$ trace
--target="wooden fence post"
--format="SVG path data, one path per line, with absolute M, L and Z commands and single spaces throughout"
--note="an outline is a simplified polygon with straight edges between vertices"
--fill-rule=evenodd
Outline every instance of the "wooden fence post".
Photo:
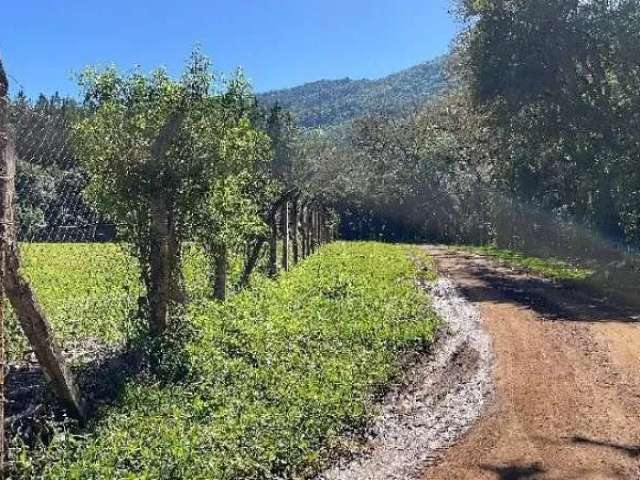
M 299 231 L 299 201 L 297 197 L 295 197 L 292 204 L 293 214 L 292 224 L 293 228 L 293 239 L 292 237 L 293 245 L 293 259 L 294 265 L 299 263 L 300 259 Z
M 274 208 L 270 216 L 270 226 L 271 232 L 269 240 L 269 261 L 268 272 L 271 277 L 277 275 L 278 266 L 277 265 L 277 239 L 278 227 L 277 208 Z
M 289 270 L 289 249 L 290 239 L 289 224 L 290 220 L 289 215 L 289 201 L 285 201 L 282 206 L 282 212 L 281 216 L 282 222 L 282 235 L 283 233 L 282 244 L 283 251 L 282 260 L 282 267 L 285 271 Z
M 302 257 L 305 258 L 309 256 L 308 247 L 308 230 L 307 226 L 308 214 L 308 205 L 305 203 L 302 208 L 301 217 L 302 246 Z
M 308 205 L 307 212 L 306 230 L 307 244 L 307 254 L 308 256 L 312 255 L 312 223 L 313 209 L 312 205 Z
M 317 213 L 316 206 L 314 206 L 311 212 L 310 223 L 311 234 L 310 237 L 310 249 L 311 253 L 315 253 L 317 249 L 317 230 L 316 226 L 317 222 Z
M 305 210 L 305 254 L 307 257 L 311 255 L 311 207 L 308 203 Z
M 318 208 L 314 207 L 312 215 L 312 250 L 314 253 L 318 250 L 319 244 L 318 227 L 319 221 Z
M 8 87 L 2 66 L 0 61 L 0 96 L 2 103 L 0 117 L 0 221 L 3 227 L 3 249 L 5 257 L 5 267 L 2 278 L 6 294 L 33 349 L 41 367 L 57 394 L 69 410 L 72 415 L 83 420 L 86 419 L 86 404 L 81 395 L 72 373 L 66 362 L 58 345 L 52 328 L 37 300 L 31 286 L 22 276 L 20 268 L 19 249 L 14 222 L 15 180 L 16 157 L 13 133 L 9 127 L 7 119 L 7 93 Z
M 310 208 L 308 220 L 309 243 L 309 253 L 311 256 L 314 252 L 314 242 L 315 244 L 314 235 L 314 224 L 315 212 L 313 204 Z

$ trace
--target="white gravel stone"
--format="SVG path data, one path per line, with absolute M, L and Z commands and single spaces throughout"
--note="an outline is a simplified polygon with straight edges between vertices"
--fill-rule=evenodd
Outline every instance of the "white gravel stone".
M 367 480 L 418 479 L 422 470 L 438 461 L 438 451 L 452 446 L 473 424 L 490 402 L 494 394 L 493 377 L 493 360 L 491 339 L 482 326 L 478 310 L 462 297 L 451 281 L 441 276 L 434 284 L 425 285 L 431 296 L 433 308 L 444 323 L 432 352 L 406 373 L 406 381 L 386 396 L 382 412 L 372 428 L 375 435 L 364 450 L 347 461 L 339 462 L 319 476 L 317 480 Z

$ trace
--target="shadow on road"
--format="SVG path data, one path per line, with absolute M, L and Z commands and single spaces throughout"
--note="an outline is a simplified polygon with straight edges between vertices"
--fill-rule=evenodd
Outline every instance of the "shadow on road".
M 598 446 L 608 448 L 621 452 L 627 455 L 632 458 L 640 458 L 640 445 L 626 445 L 612 442 L 593 439 L 588 438 L 580 436 L 575 436 L 570 439 L 571 443 L 576 444 L 581 444 L 585 445 Z
M 640 323 L 640 310 L 626 307 L 605 295 L 594 290 L 591 286 L 583 285 L 578 282 L 563 282 L 540 278 L 515 270 L 500 266 L 488 257 L 456 254 L 456 258 L 464 260 L 463 274 L 473 281 L 459 287 L 461 292 L 469 301 L 476 302 L 488 301 L 498 303 L 516 304 L 533 310 L 546 320 L 597 322 Z M 447 258 L 448 254 L 440 254 L 433 257 Z
M 492 472 L 497 475 L 500 480 L 523 480 L 530 479 L 538 475 L 545 473 L 546 470 L 538 463 L 532 463 L 534 464 L 516 465 L 506 465 L 500 466 L 486 465 L 482 465 L 480 469 Z

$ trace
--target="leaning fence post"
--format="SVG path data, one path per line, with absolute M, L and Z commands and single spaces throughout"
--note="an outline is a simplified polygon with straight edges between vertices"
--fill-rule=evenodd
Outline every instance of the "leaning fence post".
M 19 247 L 16 236 L 14 221 L 15 181 L 16 159 L 14 137 L 8 123 L 7 114 L 7 97 L 8 85 L 0 60 L 0 93 L 2 109 L 0 117 L 0 222 L 3 227 L 3 238 L 4 268 L 2 279 L 4 290 L 34 351 L 44 373 L 59 397 L 68 408 L 71 414 L 81 419 L 86 419 L 86 406 L 70 369 L 67 365 L 60 348 L 55 340 L 53 329 L 40 306 L 30 285 L 22 275 L 20 269 Z

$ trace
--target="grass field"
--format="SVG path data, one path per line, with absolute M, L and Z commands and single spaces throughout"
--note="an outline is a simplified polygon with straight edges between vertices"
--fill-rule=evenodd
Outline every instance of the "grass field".
M 90 338 L 109 343 L 121 342 L 125 333 L 125 321 L 130 312 L 135 311 L 140 290 L 136 262 L 120 247 L 114 244 L 27 244 L 21 244 L 23 270 L 33 287 L 60 340 L 64 343 Z M 26 348 L 26 343 L 15 319 L 11 315 L 8 322 L 7 352 L 10 359 L 19 358 Z
M 137 312 L 137 302 L 142 290 L 136 261 L 123 246 L 109 243 L 98 244 L 66 243 L 23 243 L 21 247 L 23 269 L 54 328 L 57 336 L 63 345 L 88 339 L 111 344 L 120 343 L 125 340 L 131 328 L 130 318 Z M 185 281 L 189 297 L 198 300 L 206 297 L 211 288 L 207 271 L 207 261 L 202 251 L 192 246 L 187 246 L 185 254 L 184 269 Z M 19 326 L 9 309 L 6 346 L 8 359 L 19 360 L 28 348 Z M 233 258 L 230 267 L 230 283 L 235 282 L 241 270 L 240 258 Z
M 106 408 L 85 430 L 57 435 L 39 457 L 18 465 L 24 478 L 38 474 L 51 479 L 179 479 L 296 478 L 314 473 L 339 445 L 341 436 L 358 430 L 376 413 L 378 396 L 398 373 L 398 352 L 425 348 L 433 338 L 437 323 L 424 292 L 416 288 L 416 278 L 430 277 L 414 265 L 409 247 L 366 243 L 334 243 L 276 280 L 259 279 L 255 288 L 238 294 L 223 305 L 198 296 L 187 315 L 197 334 L 186 345 L 187 378 L 176 384 L 159 383 L 146 376 L 128 381 L 116 404 Z M 79 322 L 77 327 L 65 330 L 65 334 L 101 335 L 116 340 L 108 322 L 119 322 L 124 309 L 109 319 L 99 317 L 109 299 L 126 304 L 135 287 L 121 288 L 121 281 L 133 282 L 135 268 L 115 246 L 96 246 L 37 246 L 38 253 L 45 256 L 47 248 L 57 249 L 55 273 L 41 274 L 33 262 L 27 267 L 35 284 L 57 278 L 58 288 L 39 291 L 48 308 L 55 309 L 56 299 L 67 302 L 58 312 L 87 310 L 94 324 Z M 102 267 L 89 274 L 73 262 L 89 262 L 90 249 L 100 249 Z M 195 260 L 188 262 L 187 274 L 194 296 L 198 291 L 199 263 Z M 68 316 L 55 314 L 57 326 L 64 330 L 59 320 Z M 83 295 L 65 292 L 62 285 Z M 24 253 L 35 259 L 34 251 Z

